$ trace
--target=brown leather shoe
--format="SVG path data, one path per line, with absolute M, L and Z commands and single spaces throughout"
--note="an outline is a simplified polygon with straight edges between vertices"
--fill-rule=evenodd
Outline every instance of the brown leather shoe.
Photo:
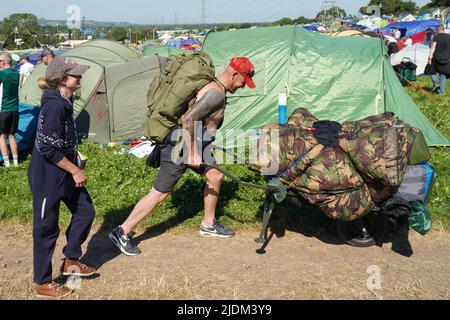
M 61 298 L 70 295 L 73 291 L 70 289 L 55 282 L 51 282 L 49 283 L 35 286 L 36 295 L 39 297 L 48 298 Z
M 79 260 L 74 260 L 64 259 L 64 261 L 62 267 L 62 274 L 65 276 L 71 276 L 88 277 L 94 275 L 96 271 L 95 269 L 84 264 L 79 262 Z

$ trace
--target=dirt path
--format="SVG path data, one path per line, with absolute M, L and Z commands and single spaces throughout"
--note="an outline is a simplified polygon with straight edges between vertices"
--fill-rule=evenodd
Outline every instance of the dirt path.
M 98 276 L 81 282 L 81 290 L 77 290 L 69 299 L 399 299 L 450 299 L 450 234 L 436 229 L 425 238 L 410 232 L 410 240 L 414 253 L 409 258 L 393 252 L 390 243 L 380 247 L 360 249 L 343 245 L 326 243 L 315 236 L 309 236 L 289 231 L 283 238 L 274 238 L 267 249 L 267 253 L 261 256 L 254 251 L 260 247 L 254 241 L 257 232 L 241 231 L 233 240 L 202 238 L 195 232 L 170 231 L 158 236 L 144 235 L 139 237 L 142 254 L 137 257 L 128 257 L 119 254 L 107 238 L 105 232 L 94 232 L 85 248 L 87 252 L 86 261 L 99 267 Z M 32 288 L 32 242 L 30 228 L 17 232 L 7 228 L 0 228 L 0 299 L 35 299 Z M 368 268 L 373 272 L 372 277 L 379 269 L 381 278 L 381 289 L 368 290 L 367 282 L 369 277 Z M 64 244 L 64 238 L 60 236 L 54 259 L 54 273 L 56 278 L 62 255 L 61 250 Z

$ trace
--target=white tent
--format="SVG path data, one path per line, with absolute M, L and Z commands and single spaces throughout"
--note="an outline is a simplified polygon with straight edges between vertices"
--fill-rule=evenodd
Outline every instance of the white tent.
M 58 45 L 59 47 L 68 48 L 75 48 L 79 46 L 88 41 L 89 40 L 67 40 L 67 41 L 59 43 Z
M 397 53 L 391 55 L 390 60 L 391 58 L 391 65 L 393 66 L 401 63 L 404 58 L 409 59 L 417 65 L 416 75 L 423 75 L 426 66 L 428 62 L 428 58 L 430 51 L 430 47 L 422 44 L 415 44 L 405 48 Z
M 364 18 L 357 23 L 359 25 L 365 26 L 367 28 L 371 30 L 379 29 L 384 27 L 384 26 L 388 24 L 388 23 L 381 18 L 379 17 L 366 17 L 368 18 Z
M 431 13 L 432 18 L 436 19 L 440 19 L 443 14 L 440 9 L 435 10 L 432 14 Z
M 11 54 L 11 58 L 16 62 L 19 62 L 21 60 L 19 55 L 17 54 Z
M 157 39 L 162 40 L 167 40 L 172 39 L 172 36 L 167 33 L 166 33 Z
M 416 18 L 411 14 L 408 15 L 402 19 L 402 22 L 407 22 L 416 21 Z

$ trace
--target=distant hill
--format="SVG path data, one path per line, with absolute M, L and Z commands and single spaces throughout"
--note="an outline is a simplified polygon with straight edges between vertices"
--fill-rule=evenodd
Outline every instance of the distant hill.
M 88 27 L 94 28 L 103 27 L 121 27 L 125 28 L 132 27 L 149 27 L 152 25 L 140 24 L 135 24 L 127 22 L 103 22 L 90 20 L 86 20 L 85 22 L 85 26 Z M 41 26 L 65 26 L 66 24 L 66 20 L 50 20 L 43 18 L 41 18 L 37 20 Z
M 160 24 L 140 24 L 125 22 L 104 22 L 89 20 L 85 20 L 85 27 L 88 28 L 98 29 L 101 28 L 148 28 L 150 29 L 155 27 L 159 29 L 167 30 L 179 28 L 188 29 L 197 29 L 199 26 L 199 24 L 185 24 L 181 25 L 167 24 L 162 25 Z M 50 26 L 52 27 L 61 26 L 59 27 L 66 26 L 66 20 L 51 20 L 43 18 L 39 18 L 38 21 L 41 26 Z M 220 23 L 214 24 L 210 23 L 205 25 L 205 29 L 214 29 L 215 27 L 219 28 L 225 26 L 233 25 L 237 25 L 239 24 L 225 23 Z M 261 25 L 261 23 L 253 23 L 249 25 Z

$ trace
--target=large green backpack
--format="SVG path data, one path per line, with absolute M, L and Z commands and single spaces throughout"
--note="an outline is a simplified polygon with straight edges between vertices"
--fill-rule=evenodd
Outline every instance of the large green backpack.
M 210 82 L 216 81 L 215 74 L 215 69 L 211 58 L 206 54 L 202 52 L 195 52 L 193 53 L 182 53 L 170 56 L 167 60 L 161 75 L 155 78 L 150 85 L 147 95 L 147 104 L 149 108 L 144 126 L 144 135 L 157 143 L 162 144 L 167 136 L 174 127 L 180 123 L 181 116 L 187 112 L 189 104 L 196 96 L 199 91 Z

